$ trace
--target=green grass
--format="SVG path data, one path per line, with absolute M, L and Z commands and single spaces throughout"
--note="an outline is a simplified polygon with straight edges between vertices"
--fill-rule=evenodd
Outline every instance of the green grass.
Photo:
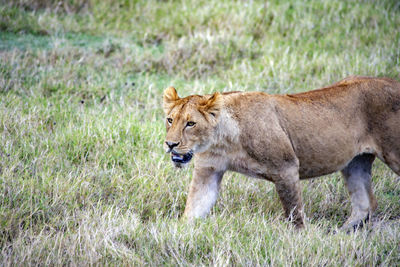
M 232 1 L 129 1 L 71 0 L 60 6 L 58 1 L 1 1 L 0 9 L 0 265 L 197 265 L 303 265 L 356 266 L 375 265 L 392 266 L 400 264 L 400 179 L 380 162 L 376 161 L 373 171 L 374 189 L 379 205 L 371 224 L 355 233 L 336 232 L 350 214 L 349 198 L 339 174 L 303 182 L 303 193 L 307 222 L 304 231 L 296 231 L 283 219 L 281 206 L 272 184 L 231 173 L 225 176 L 220 197 L 210 216 L 189 225 L 179 220 L 184 208 L 192 167 L 184 170 L 175 170 L 161 147 L 165 133 L 161 105 L 163 88 L 174 85 L 181 95 L 236 90 L 281 93 L 306 91 L 327 85 L 350 75 L 384 76 L 399 79 L 400 67 L 400 7 L 397 1 Z

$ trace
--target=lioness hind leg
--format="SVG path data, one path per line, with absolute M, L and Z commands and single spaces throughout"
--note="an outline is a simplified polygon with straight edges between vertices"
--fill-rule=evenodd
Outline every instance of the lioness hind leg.
M 283 206 L 285 213 L 286 217 L 296 225 L 296 227 L 300 228 L 304 227 L 303 216 L 303 209 L 301 195 L 300 183 L 299 179 L 298 170 L 293 169 L 282 175 L 278 181 L 275 181 L 275 186 L 281 202 Z
M 394 152 L 384 155 L 386 156 L 379 157 L 390 169 L 398 175 L 400 176 L 400 152 L 396 153 L 392 153 Z
M 395 99 L 397 104 L 393 106 L 392 110 L 398 110 L 395 112 L 387 114 L 386 119 L 384 123 L 384 127 L 381 127 L 380 131 L 376 137 L 376 142 L 379 146 L 379 152 L 377 155 L 381 160 L 391 168 L 396 174 L 400 176 L 400 144 L 399 140 L 400 136 L 400 107 L 397 102 L 400 101 L 400 95 L 397 95 Z
M 373 213 L 377 206 L 377 203 L 372 191 L 371 182 L 371 169 L 375 156 L 371 154 L 364 154 L 355 157 L 342 171 L 342 173 L 345 179 L 345 183 L 350 195 L 352 208 L 351 216 L 347 220 L 343 227 L 345 229 L 356 228 L 354 227 L 362 226 L 364 220 Z

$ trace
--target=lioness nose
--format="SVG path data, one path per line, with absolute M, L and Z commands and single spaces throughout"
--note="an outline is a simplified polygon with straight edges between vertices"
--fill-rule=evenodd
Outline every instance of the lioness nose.
M 179 145 L 179 142 L 174 142 L 166 141 L 167 146 L 172 150 L 173 148 Z

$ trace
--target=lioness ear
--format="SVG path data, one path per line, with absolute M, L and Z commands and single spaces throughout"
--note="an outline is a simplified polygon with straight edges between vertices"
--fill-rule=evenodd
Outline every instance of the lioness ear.
M 176 101 L 180 99 L 175 88 L 173 87 L 167 87 L 169 88 L 165 89 L 163 97 L 163 107 L 165 114 L 168 114 L 174 106 Z
M 220 109 L 222 108 L 223 102 L 221 94 L 219 92 L 215 92 L 211 97 L 207 99 L 201 104 L 200 108 L 204 111 L 209 113 L 215 117 L 217 117 L 219 114 Z

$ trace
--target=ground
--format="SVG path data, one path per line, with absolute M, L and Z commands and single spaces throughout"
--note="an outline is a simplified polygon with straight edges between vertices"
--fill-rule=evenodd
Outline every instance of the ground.
M 373 166 L 373 184 L 378 203 L 377 213 L 363 229 L 351 234 L 336 231 L 350 214 L 350 200 L 339 174 L 302 182 L 306 217 L 306 229 L 298 231 L 284 220 L 279 200 L 272 184 L 231 173 L 225 176 L 220 197 L 210 216 L 189 225 L 179 220 L 184 208 L 192 169 L 175 170 L 161 147 L 165 134 L 161 92 L 168 86 L 175 86 L 181 96 L 231 90 L 260 91 L 271 93 L 294 93 L 322 87 L 350 75 L 385 76 L 400 80 L 400 5 L 395 1 L 238 1 L 154 1 L 102 1 L 98 0 L 44 1 L 25 0 L 2 2 L 0 8 L 0 265 L 80 265 L 84 264 L 131 265 L 312 265 L 400 265 L 400 179 L 378 160 Z

